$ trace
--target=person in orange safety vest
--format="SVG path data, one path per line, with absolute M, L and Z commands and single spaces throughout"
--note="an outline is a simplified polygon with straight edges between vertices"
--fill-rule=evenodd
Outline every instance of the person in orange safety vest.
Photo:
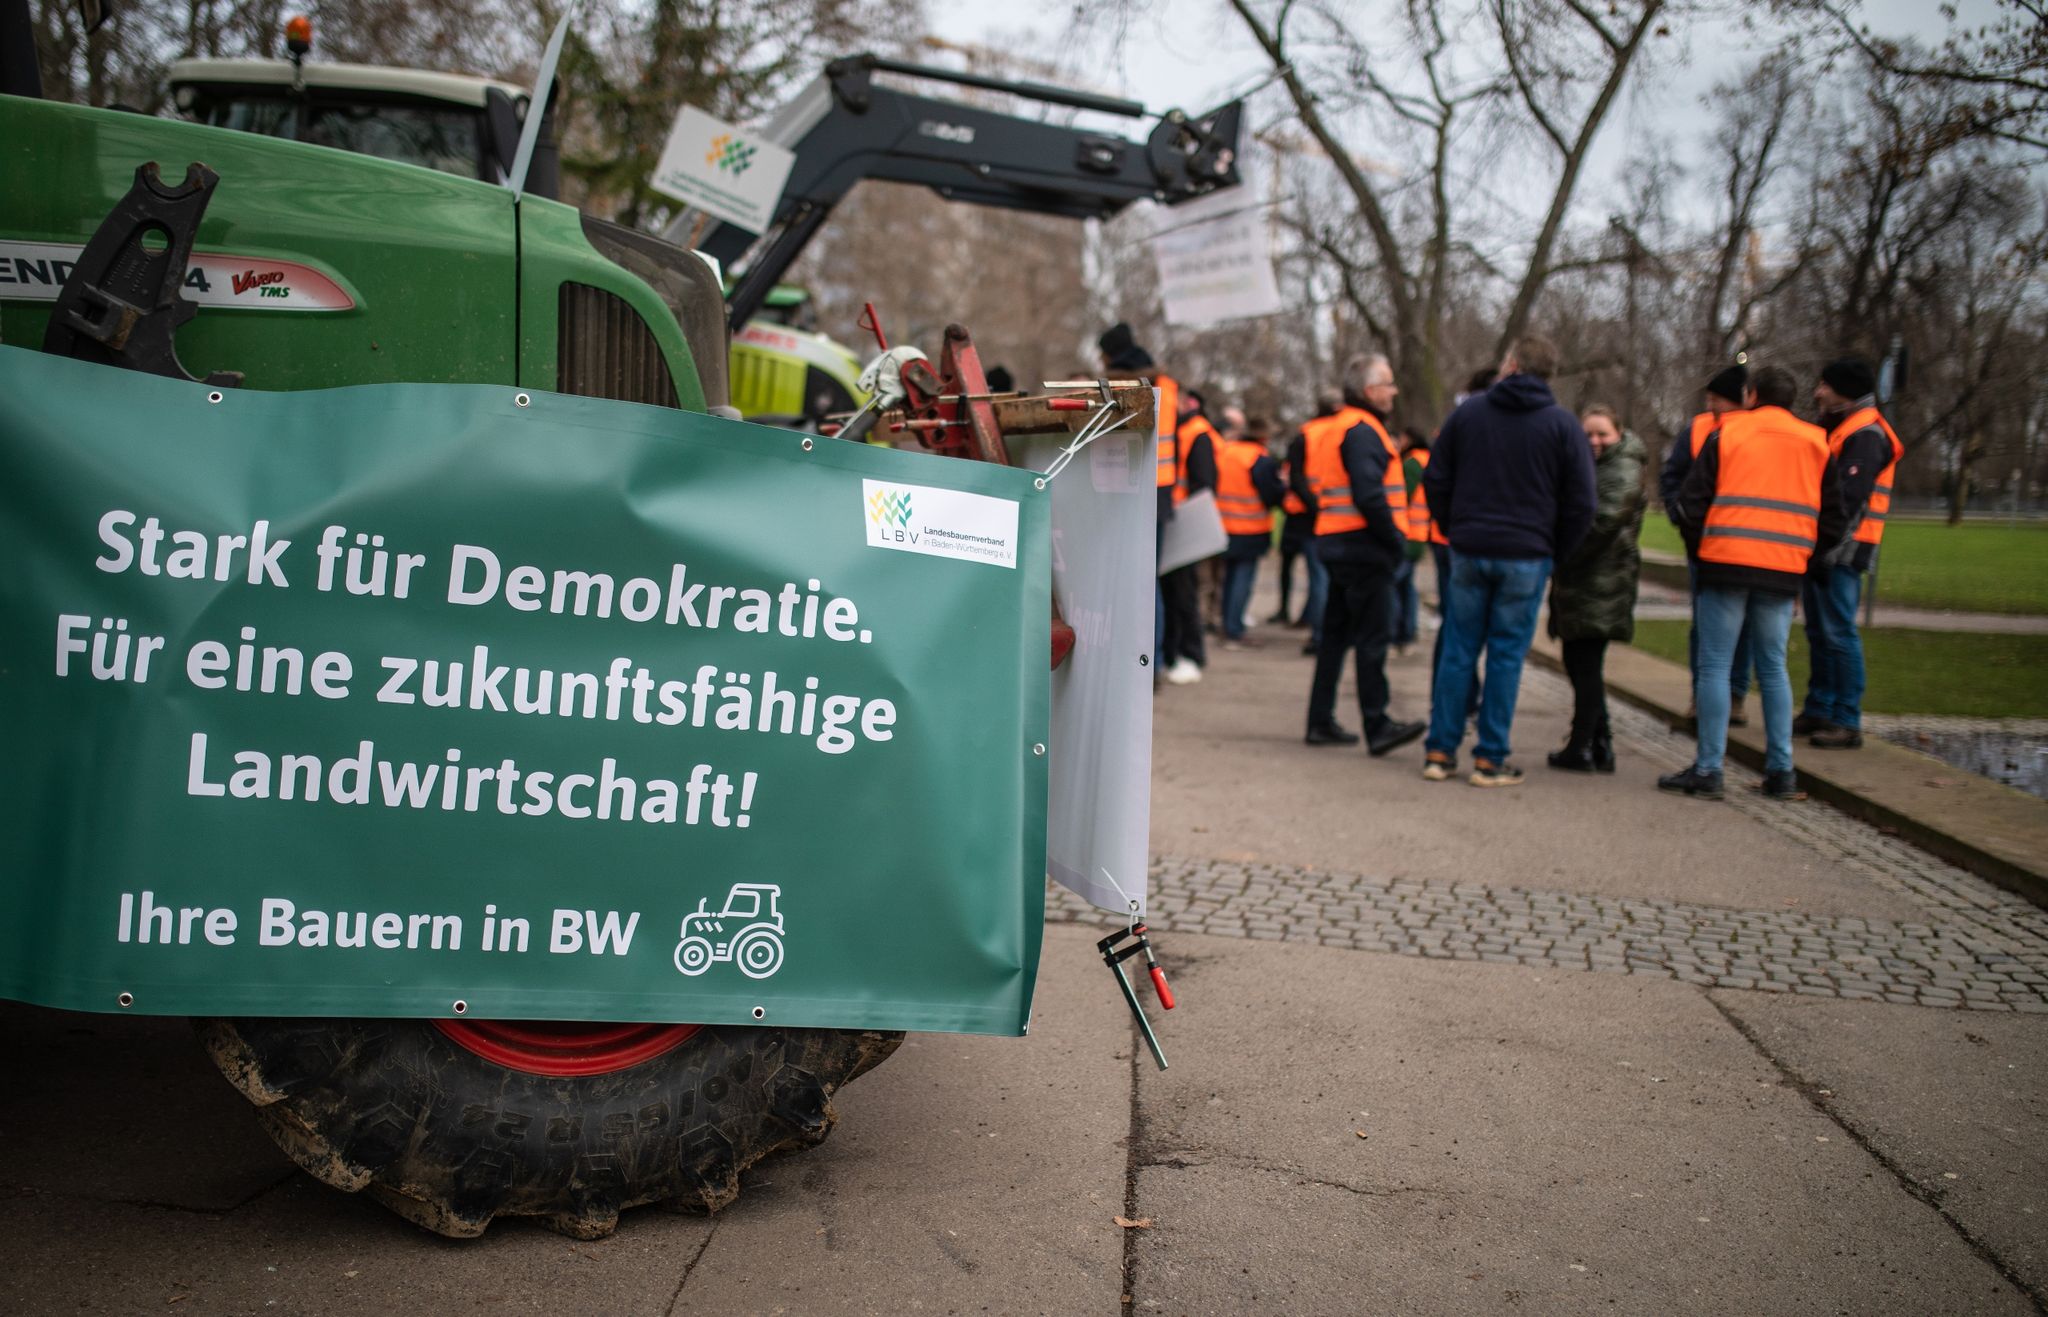
M 1743 409 L 1748 377 L 1746 365 L 1738 364 L 1724 368 L 1709 379 L 1704 390 L 1704 409 L 1692 417 L 1685 429 L 1673 440 L 1659 474 L 1659 497 L 1667 510 L 1674 504 L 1679 488 L 1708 435 L 1717 428 L 1722 417 Z M 1745 704 L 1752 664 L 1746 630 L 1737 640 L 1731 671 L 1731 726 L 1747 726 Z M 1688 668 L 1696 679 L 1698 644 L 1696 623 L 1688 623 Z M 1697 560 L 1687 553 L 1689 595 L 1696 603 L 1698 592 Z
M 1246 633 L 1245 613 L 1255 584 L 1259 562 L 1271 546 L 1273 509 L 1282 503 L 1286 493 L 1279 474 L 1279 465 L 1269 453 L 1272 425 L 1263 417 L 1247 419 L 1238 408 L 1224 408 L 1223 444 L 1217 455 L 1216 501 L 1229 544 L 1224 555 L 1225 574 L 1222 595 L 1222 622 L 1226 650 L 1255 644 Z
M 1165 665 L 1162 675 L 1167 683 L 1179 685 L 1200 681 L 1207 660 L 1200 601 L 1200 563 L 1188 563 L 1160 577 L 1164 597 L 1165 625 L 1161 658 Z M 1184 385 L 1177 389 L 1177 403 L 1180 414 L 1174 448 L 1177 479 L 1166 491 L 1171 509 L 1178 509 L 1191 494 L 1216 488 L 1219 434 L 1204 412 L 1205 402 L 1199 391 Z
M 1141 379 L 1152 383 L 1158 394 L 1155 418 L 1155 462 L 1158 499 L 1155 529 L 1155 611 L 1154 644 L 1151 659 L 1155 688 L 1163 677 L 1166 611 L 1163 585 L 1157 579 L 1158 552 L 1162 548 L 1165 525 L 1172 517 L 1172 492 L 1179 475 L 1177 446 L 1173 440 L 1178 423 L 1178 382 L 1157 366 L 1153 357 L 1136 341 L 1134 331 L 1126 322 L 1117 322 L 1097 338 L 1102 368 L 1106 376 Z
M 1876 406 L 1876 376 L 1867 362 L 1850 356 L 1825 365 L 1812 394 L 1840 477 L 1844 514 L 1853 529 L 1835 554 L 1816 560 L 1808 570 L 1801 596 L 1810 656 L 1810 681 L 1793 734 L 1807 734 L 1810 744 L 1823 749 L 1853 749 L 1861 746 L 1860 723 L 1866 671 L 1857 620 L 1864 573 L 1872 566 L 1884 533 L 1896 467 L 1905 448 Z
M 1301 652 L 1312 656 L 1319 646 L 1321 621 L 1328 584 L 1327 574 L 1314 552 L 1314 496 L 1306 478 L 1304 430 L 1297 430 L 1287 445 L 1281 474 L 1287 489 L 1282 505 L 1284 516 L 1280 541 L 1280 611 L 1270 620 L 1309 630 L 1310 634 Z M 1306 594 L 1301 612 L 1290 621 L 1289 609 L 1291 566 L 1296 555 L 1303 561 L 1307 575 Z M 1317 392 L 1314 421 L 1335 415 L 1344 406 L 1341 393 L 1333 388 Z
M 1793 603 L 1805 582 L 1810 562 L 1833 551 L 1847 530 L 1838 476 L 1825 431 L 1792 415 L 1798 384 L 1784 368 L 1767 367 L 1752 374 L 1747 392 L 1748 411 L 1726 414 L 1705 440 L 1669 510 L 1698 558 L 1699 670 L 1695 685 L 1698 751 L 1690 768 L 1658 779 L 1659 789 L 1707 799 L 1721 798 L 1729 706 L 1728 679 L 1736 638 L 1746 622 L 1757 672 L 1766 737 L 1764 794 L 1775 799 L 1801 799 L 1793 769 L 1791 691 L 1784 661 Z
M 1369 753 L 1379 757 L 1422 736 L 1426 723 L 1398 721 L 1388 714 L 1390 695 L 1384 665 L 1390 637 L 1393 572 L 1405 558 L 1406 485 L 1398 451 L 1387 427 L 1397 390 L 1391 365 L 1385 356 L 1356 357 L 1344 367 L 1342 410 L 1304 426 L 1304 467 L 1316 514 L 1316 549 L 1330 580 L 1308 709 L 1305 741 L 1311 745 L 1357 744 L 1361 737 L 1343 728 L 1334 718 L 1337 689 L 1346 655 L 1355 652 L 1356 680 L 1364 736 Z

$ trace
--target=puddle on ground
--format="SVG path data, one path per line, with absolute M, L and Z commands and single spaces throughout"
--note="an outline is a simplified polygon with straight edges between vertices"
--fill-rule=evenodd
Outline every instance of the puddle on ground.
M 1970 731 L 1936 732 L 1902 730 L 1886 734 L 1888 740 L 1933 755 L 1957 769 L 1974 772 L 2042 798 L 2048 798 L 2048 737 L 2005 731 Z

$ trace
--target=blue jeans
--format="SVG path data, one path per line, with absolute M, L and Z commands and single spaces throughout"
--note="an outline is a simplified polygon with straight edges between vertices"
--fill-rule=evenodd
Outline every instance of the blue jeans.
M 1393 582 L 1393 643 L 1405 646 L 1416 641 L 1418 627 L 1418 598 L 1414 580 L 1416 564 L 1413 560 L 1404 560 L 1395 571 Z
M 1815 569 L 1804 581 L 1801 595 L 1810 654 L 1810 679 L 1802 711 L 1841 728 L 1860 729 L 1860 709 L 1865 687 L 1865 664 L 1856 614 L 1860 603 L 1862 574 L 1853 568 L 1840 566 Z
M 1505 762 L 1510 752 L 1509 737 L 1518 696 L 1520 674 L 1535 630 L 1552 564 L 1549 559 L 1505 559 L 1470 556 L 1451 552 L 1451 587 L 1441 630 L 1443 649 L 1432 691 L 1431 721 L 1425 749 L 1455 757 L 1464 733 L 1481 651 L 1485 651 L 1485 682 L 1478 713 L 1474 758 L 1496 765 Z
M 1749 590 L 1710 588 L 1701 590 L 1695 607 L 1699 640 L 1699 669 L 1695 687 L 1698 739 L 1695 767 L 1704 772 L 1722 772 L 1731 702 L 1729 677 L 1734 655 L 1745 628 L 1756 669 L 1767 743 L 1765 772 L 1783 772 L 1792 769 L 1791 724 L 1791 692 L 1785 659 L 1793 602 L 1792 597 Z
M 1225 561 L 1222 599 L 1223 629 L 1226 637 L 1233 640 L 1242 639 L 1244 632 L 1244 615 L 1255 585 L 1260 558 L 1259 553 L 1246 553 L 1239 549 L 1237 541 L 1251 539 L 1255 537 L 1233 537 L 1231 552 L 1242 556 L 1227 557 Z
M 1322 623 L 1328 596 L 1330 580 L 1327 567 L 1320 560 L 1314 539 L 1312 538 L 1304 545 L 1303 556 L 1308 572 L 1308 593 L 1303 615 L 1311 630 L 1310 645 L 1317 649 L 1321 649 Z
M 1740 700 L 1746 696 L 1749 686 L 1749 677 L 1754 665 L 1751 655 L 1751 639 L 1745 626 L 1736 639 L 1729 687 L 1732 700 Z M 1700 591 L 1697 559 L 1687 557 L 1689 588 L 1694 610 L 1694 618 L 1688 629 L 1688 660 L 1690 670 L 1696 684 L 1699 670 L 1699 630 L 1697 618 L 1697 603 Z

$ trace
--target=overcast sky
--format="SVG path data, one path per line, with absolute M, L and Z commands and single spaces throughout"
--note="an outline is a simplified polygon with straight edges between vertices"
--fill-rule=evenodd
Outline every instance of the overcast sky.
M 1126 0 L 1127 25 L 1123 33 L 1103 32 L 1084 42 L 1064 40 L 1068 9 L 1047 5 L 1040 20 L 1023 7 L 935 3 L 928 9 L 930 30 L 947 39 L 1033 56 L 1049 65 L 1036 76 L 1139 100 L 1155 111 L 1176 107 L 1199 113 L 1257 82 L 1270 71 L 1242 23 L 1223 0 Z M 1657 44 L 1649 64 L 1640 63 L 1600 136 L 1576 196 L 1578 220 L 1606 215 L 1618 199 L 1616 179 L 1632 156 L 1665 147 L 1683 166 L 1697 163 L 1710 121 L 1698 98 L 1717 82 L 1738 76 L 1786 38 L 1759 4 L 1746 12 L 1767 15 L 1746 25 L 1737 8 L 1718 18 L 1679 21 L 1673 40 Z M 1934 0 L 1863 0 L 1863 16 L 1872 29 L 1886 35 L 1936 40 L 1947 30 Z M 1394 33 L 1401 7 L 1397 0 L 1349 0 L 1362 31 L 1380 27 Z M 1959 0 L 1964 23 L 1982 23 L 1997 17 L 1996 0 Z M 1262 127 L 1284 108 L 1269 98 L 1247 127 Z M 1104 122 L 1125 135 L 1142 135 L 1129 120 Z M 1355 151 L 1366 146 L 1351 134 Z

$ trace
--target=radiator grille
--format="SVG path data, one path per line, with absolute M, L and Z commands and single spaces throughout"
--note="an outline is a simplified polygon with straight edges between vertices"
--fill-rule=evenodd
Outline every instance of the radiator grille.
M 560 286 L 557 374 L 557 392 L 674 407 L 678 406 L 674 384 L 655 338 L 639 314 L 622 299 L 602 288 L 566 281 Z

